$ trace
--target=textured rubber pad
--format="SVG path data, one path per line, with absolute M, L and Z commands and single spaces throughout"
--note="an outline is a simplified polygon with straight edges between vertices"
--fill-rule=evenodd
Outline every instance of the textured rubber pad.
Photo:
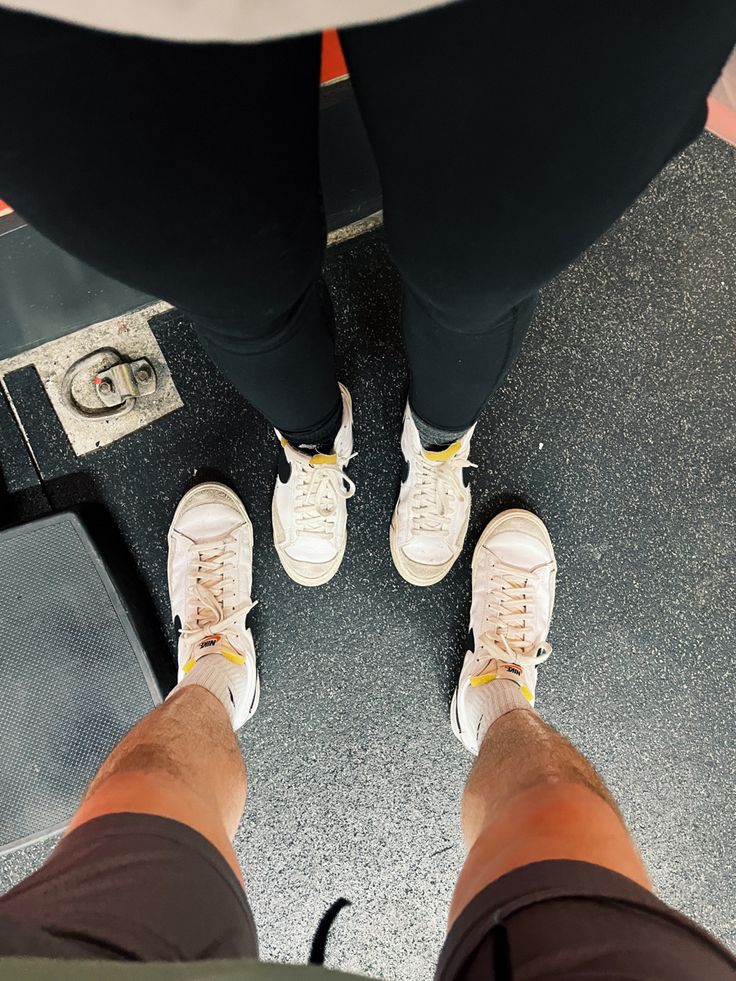
M 0 532 L 0 737 L 2 748 L 0 755 L 0 854 L 60 830 L 70 818 L 96 768 L 123 735 L 161 698 L 155 678 L 131 621 L 100 556 L 76 515 L 64 513 Z

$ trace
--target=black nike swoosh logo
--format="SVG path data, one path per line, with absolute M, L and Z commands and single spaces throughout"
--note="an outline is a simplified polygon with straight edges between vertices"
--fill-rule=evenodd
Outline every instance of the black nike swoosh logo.
M 278 461 L 278 478 L 282 484 L 286 484 L 289 480 L 291 476 L 292 468 L 290 463 L 285 453 L 283 445 L 280 450 L 280 453 Z
M 459 690 L 456 690 L 455 705 L 455 714 L 458 731 L 462 732 L 459 715 L 458 708 L 459 694 Z
M 258 683 L 256 683 L 256 685 L 254 689 L 254 692 L 251 704 L 250 703 L 249 711 L 252 710 L 254 703 L 255 705 L 257 695 L 258 693 Z M 257 676 L 257 680 L 258 682 L 258 678 Z

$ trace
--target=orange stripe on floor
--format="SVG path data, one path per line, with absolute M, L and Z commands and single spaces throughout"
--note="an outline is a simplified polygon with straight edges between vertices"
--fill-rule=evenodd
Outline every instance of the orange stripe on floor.
M 348 72 L 339 39 L 336 31 L 332 30 L 323 33 L 321 83 L 327 82 L 346 76 Z

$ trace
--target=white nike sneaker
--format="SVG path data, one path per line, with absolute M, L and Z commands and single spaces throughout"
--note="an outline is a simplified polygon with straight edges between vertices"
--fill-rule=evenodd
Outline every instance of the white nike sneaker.
M 552 651 L 547 639 L 554 604 L 556 564 L 552 543 L 544 523 L 530 512 L 520 509 L 510 509 L 501 513 L 488 524 L 476 546 L 472 566 L 472 599 L 467 652 L 451 708 L 451 725 L 456 736 L 472 753 L 477 754 L 487 726 L 483 726 L 485 701 L 480 688 L 497 680 L 510 680 L 518 686 L 530 705 L 534 705 L 538 665 L 547 660 Z
M 247 623 L 248 614 L 255 605 L 251 598 L 253 533 L 245 507 L 233 491 L 220 483 L 203 483 L 190 490 L 179 503 L 169 530 L 168 582 L 172 613 L 178 634 L 178 681 L 183 683 L 197 664 L 197 674 L 191 678 L 191 683 L 201 683 L 220 698 L 237 729 L 255 713 L 260 695 L 260 684 L 253 638 Z
M 433 585 L 445 577 L 462 551 L 470 516 L 471 494 L 465 480 L 465 469 L 477 466 L 468 460 L 470 441 L 475 427 L 443 451 L 435 452 L 423 449 L 410 409 L 407 403 L 401 444 L 404 460 L 401 489 L 391 522 L 390 536 L 391 550 L 395 566 L 405 580 L 419 586 Z
M 347 538 L 347 501 L 355 492 L 355 485 L 344 471 L 353 454 L 352 405 L 350 394 L 345 386 L 340 385 L 343 403 L 343 420 L 335 441 L 332 454 L 312 454 L 296 449 L 276 430 L 282 448 L 279 460 L 278 473 L 272 504 L 272 515 L 274 542 L 280 560 L 287 574 L 300 585 L 315 586 L 324 584 L 335 575 L 343 559 Z

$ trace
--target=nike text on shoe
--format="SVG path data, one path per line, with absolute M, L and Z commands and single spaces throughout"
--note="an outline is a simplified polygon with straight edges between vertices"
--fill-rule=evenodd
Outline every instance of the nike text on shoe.
M 472 600 L 467 652 L 451 708 L 451 722 L 454 733 L 472 753 L 477 753 L 488 729 L 497 718 L 514 707 L 533 707 L 538 665 L 546 660 L 552 651 L 547 639 L 554 604 L 556 564 L 552 543 L 544 523 L 529 511 L 512 509 L 503 512 L 491 521 L 484 531 L 475 550 L 472 566 Z M 498 681 L 513 682 L 518 691 L 506 685 L 494 688 Z
M 281 454 L 272 505 L 272 515 L 274 542 L 280 560 L 286 572 L 294 581 L 306 586 L 321 586 L 335 575 L 343 559 L 347 538 L 347 500 L 355 493 L 355 486 L 344 471 L 353 454 L 352 413 L 351 397 L 345 386 L 340 385 L 343 404 L 343 419 L 331 454 L 311 453 L 303 448 L 296 449 L 276 431 L 281 443 Z
M 251 598 L 253 537 L 251 524 L 244 506 L 235 493 L 220 483 L 203 483 L 190 490 L 178 504 L 169 532 L 168 582 L 173 619 L 180 632 L 178 644 L 178 688 L 191 684 L 202 685 L 218 697 L 230 715 L 233 726 L 236 730 L 255 713 L 260 695 L 260 684 L 252 635 L 246 617 L 255 604 Z
M 391 550 L 395 566 L 404 579 L 415 585 L 428 586 L 437 583 L 446 576 L 461 553 L 467 530 L 470 513 L 471 495 L 467 480 L 466 468 L 477 466 L 467 459 L 474 427 L 446 449 L 435 452 L 423 449 L 410 409 L 407 404 L 401 444 L 404 461 L 402 484 L 392 519 L 390 533 Z

